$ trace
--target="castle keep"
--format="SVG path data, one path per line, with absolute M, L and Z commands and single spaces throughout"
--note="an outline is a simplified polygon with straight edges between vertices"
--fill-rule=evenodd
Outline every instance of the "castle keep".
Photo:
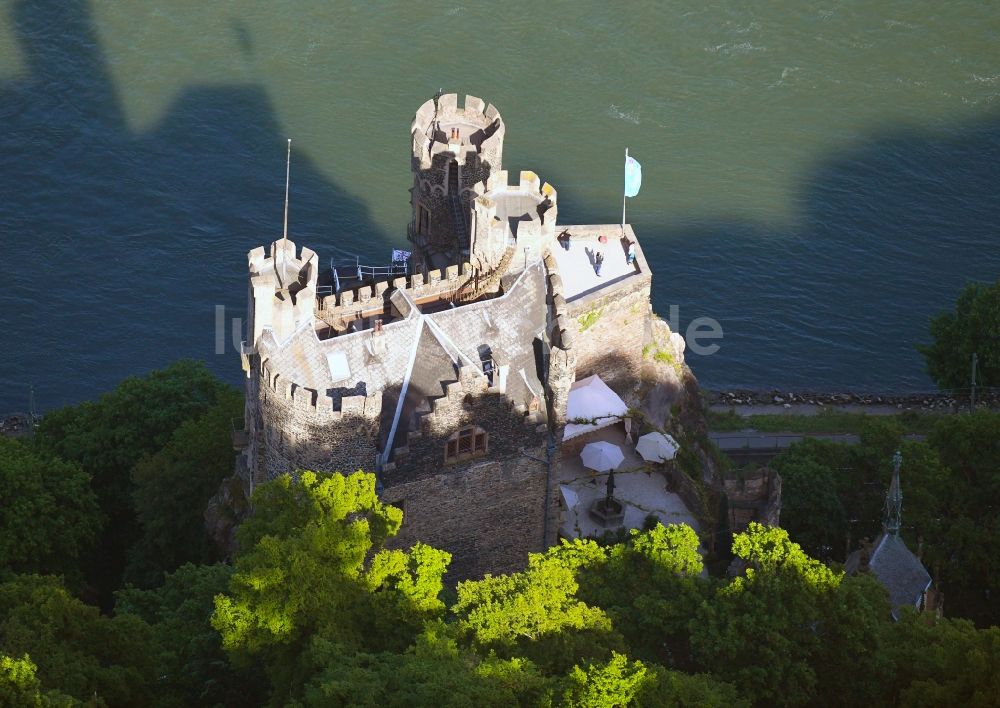
M 408 275 L 369 280 L 337 292 L 314 251 L 284 238 L 249 252 L 248 331 L 242 354 L 247 379 L 244 429 L 238 433 L 238 473 L 248 489 L 283 473 L 301 469 L 376 472 L 382 500 L 404 508 L 404 523 L 397 542 L 406 545 L 418 539 L 453 552 L 453 579 L 522 568 L 528 554 L 554 542 L 567 509 L 559 477 L 593 433 L 566 436 L 568 402 L 574 382 L 596 375 L 632 410 L 655 398 L 659 423 L 686 383 L 682 340 L 650 312 L 650 270 L 630 225 L 559 225 L 557 191 L 532 171 L 510 172 L 502 162 L 506 125 L 497 109 L 476 97 L 445 94 L 423 103 L 411 124 L 412 219 L 407 231 L 414 250 Z M 619 418 L 588 421 L 597 433 L 613 422 L 626 438 L 631 425 Z M 599 276 L 593 266 L 599 253 L 604 262 Z

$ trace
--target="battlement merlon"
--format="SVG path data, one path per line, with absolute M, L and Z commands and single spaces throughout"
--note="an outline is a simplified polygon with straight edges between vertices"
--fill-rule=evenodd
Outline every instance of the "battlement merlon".
M 249 329 L 252 338 L 249 344 L 255 349 L 261 335 L 265 329 L 271 328 L 278 343 L 284 341 L 302 324 L 313 319 L 318 275 L 318 255 L 308 247 L 303 247 L 298 255 L 295 243 L 286 239 L 278 239 L 271 244 L 269 257 L 262 246 L 248 252 L 249 284 L 249 294 L 248 313 L 250 318 Z
M 465 97 L 464 106 L 459 109 L 457 94 L 451 93 L 428 100 L 418 109 L 411 124 L 412 154 L 422 170 L 430 169 L 435 155 L 452 152 L 457 163 L 464 166 L 469 153 L 481 156 L 489 162 L 494 170 L 501 166 L 505 126 L 499 112 L 492 104 L 488 105 L 481 99 L 470 95 Z
M 517 183 L 511 184 L 510 180 L 510 174 L 508 170 L 496 170 L 491 173 L 486 182 L 486 190 L 484 194 L 488 195 L 492 192 L 518 192 L 535 197 L 539 203 L 547 199 L 555 206 L 558 200 L 557 191 L 549 182 L 543 182 L 536 172 L 529 170 L 519 171 Z
M 286 408 L 302 411 L 317 423 L 327 423 L 340 421 L 344 416 L 360 418 L 377 419 L 381 413 L 381 395 L 346 395 L 335 398 L 324 392 L 320 392 L 313 388 L 300 386 L 279 373 L 274 372 L 268 362 L 264 362 L 260 372 L 261 384 L 281 401 Z

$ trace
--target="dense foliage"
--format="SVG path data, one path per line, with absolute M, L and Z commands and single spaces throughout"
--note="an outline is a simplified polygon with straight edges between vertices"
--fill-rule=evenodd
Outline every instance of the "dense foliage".
M 985 626 L 1000 623 L 1000 612 L 990 598 L 1000 595 L 1000 428 L 1000 414 L 983 411 L 972 414 L 944 416 L 925 441 L 902 439 L 902 430 L 892 422 L 875 420 L 869 422 L 857 446 L 812 440 L 795 445 L 771 463 L 782 475 L 782 525 L 811 553 L 822 559 L 845 560 L 849 539 L 875 538 L 881 530 L 884 498 L 890 477 L 892 452 L 898 448 L 902 451 L 903 537 L 913 551 L 921 550 L 924 563 L 935 576 L 947 599 L 948 615 L 970 618 Z
M 46 413 L 32 441 L 40 456 L 62 459 L 79 466 L 89 477 L 104 519 L 96 550 L 83 566 L 84 573 L 104 607 L 110 606 L 112 593 L 121 583 L 130 548 L 141 539 L 151 551 L 150 567 L 140 567 L 134 579 L 158 580 L 160 572 L 172 570 L 187 560 L 204 560 L 199 556 L 190 557 L 183 521 L 200 530 L 201 524 L 191 518 L 200 514 L 213 490 L 202 496 L 205 490 L 232 470 L 231 452 L 225 461 L 216 451 L 229 445 L 216 426 L 212 439 L 201 438 L 191 425 L 218 405 L 233 412 L 234 391 L 218 381 L 201 362 L 182 361 L 143 377 L 130 377 L 97 400 Z M 181 537 L 161 536 L 163 529 L 156 526 L 158 520 L 172 515 L 179 505 L 187 505 L 179 517 L 168 522 L 168 532 L 181 529 Z M 190 442 L 192 456 L 181 465 L 165 470 L 162 458 L 178 462 L 177 452 Z M 157 555 L 157 544 L 172 548 L 166 558 Z M 187 433 L 174 440 L 175 432 L 186 424 Z M 193 476 L 190 466 L 201 466 L 201 477 Z M 204 547 L 198 542 L 194 549 L 196 554 Z
M 1000 416 L 983 413 L 943 418 L 925 441 L 903 441 L 892 423 L 870 423 L 856 447 L 817 441 L 796 446 L 774 462 L 784 478 L 784 530 L 753 525 L 732 539 L 735 573 L 718 578 L 707 575 L 697 534 L 689 527 L 655 525 L 625 534 L 615 545 L 577 539 L 528 557 L 523 572 L 447 585 L 448 553 L 422 544 L 403 549 L 394 543 L 403 512 L 379 502 L 373 475 L 300 472 L 257 487 L 253 516 L 239 528 L 239 551 L 232 565 L 218 564 L 200 519 L 209 497 L 230 468 L 229 418 L 239 414 L 240 398 L 195 364 L 183 363 L 141 379 L 131 379 L 99 401 L 51 414 L 32 443 L 0 441 L 0 705 L 25 706 L 595 706 L 994 705 L 1000 692 L 1000 629 L 904 611 L 900 622 L 891 621 L 885 589 L 869 576 L 845 577 L 839 569 L 848 539 L 877 534 L 893 450 L 903 450 L 904 536 L 913 549 L 922 536 L 925 561 L 939 571 L 951 614 L 995 623 L 987 593 L 998 593 Z M 98 609 L 81 576 L 113 592 Z M 109 533 L 126 532 L 110 550 L 114 563 L 99 565 Z M 121 588 L 116 572 L 133 583 Z
M 34 452 L 20 441 L 0 437 L 0 557 L 0 568 L 20 572 L 75 574 L 82 555 L 91 549 L 102 521 L 89 476 L 79 466 Z
M 1000 387 L 1000 279 L 993 285 L 969 282 L 958 297 L 954 312 L 943 312 L 932 319 L 929 328 L 933 340 L 931 344 L 918 347 L 925 359 L 928 374 L 943 389 L 969 389 L 971 382 L 972 354 L 978 354 L 977 381 L 980 386 Z

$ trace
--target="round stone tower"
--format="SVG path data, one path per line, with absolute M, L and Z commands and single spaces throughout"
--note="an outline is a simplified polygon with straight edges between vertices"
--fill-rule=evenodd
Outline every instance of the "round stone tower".
M 463 107 L 459 108 L 457 94 L 443 94 L 424 103 L 418 110 L 411 126 L 413 186 L 411 191 L 412 219 L 408 229 L 408 237 L 414 245 L 416 260 L 426 268 L 440 268 L 457 262 L 470 253 L 470 221 L 473 199 L 486 190 L 486 182 L 492 174 L 501 170 L 505 126 L 497 109 L 474 96 L 466 96 Z
M 521 171 L 517 182 L 510 183 L 506 169 L 491 174 L 487 181 L 486 189 L 474 202 L 472 218 L 470 262 L 479 270 L 488 272 L 505 265 L 522 266 L 541 256 L 546 249 L 556 246 L 557 193 L 550 183 L 542 183 L 536 172 Z

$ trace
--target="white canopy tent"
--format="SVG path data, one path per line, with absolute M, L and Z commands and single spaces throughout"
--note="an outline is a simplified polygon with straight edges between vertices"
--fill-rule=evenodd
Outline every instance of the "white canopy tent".
M 624 401 L 595 374 L 572 384 L 568 397 L 567 414 L 567 423 L 564 433 L 564 441 L 585 433 L 609 426 L 618 422 L 627 414 L 628 408 Z M 572 422 L 575 420 L 588 422 Z
M 675 456 L 680 446 L 672 436 L 658 432 L 652 432 L 640 437 L 636 446 L 636 450 L 645 460 L 655 462 L 661 462 L 674 459 Z

